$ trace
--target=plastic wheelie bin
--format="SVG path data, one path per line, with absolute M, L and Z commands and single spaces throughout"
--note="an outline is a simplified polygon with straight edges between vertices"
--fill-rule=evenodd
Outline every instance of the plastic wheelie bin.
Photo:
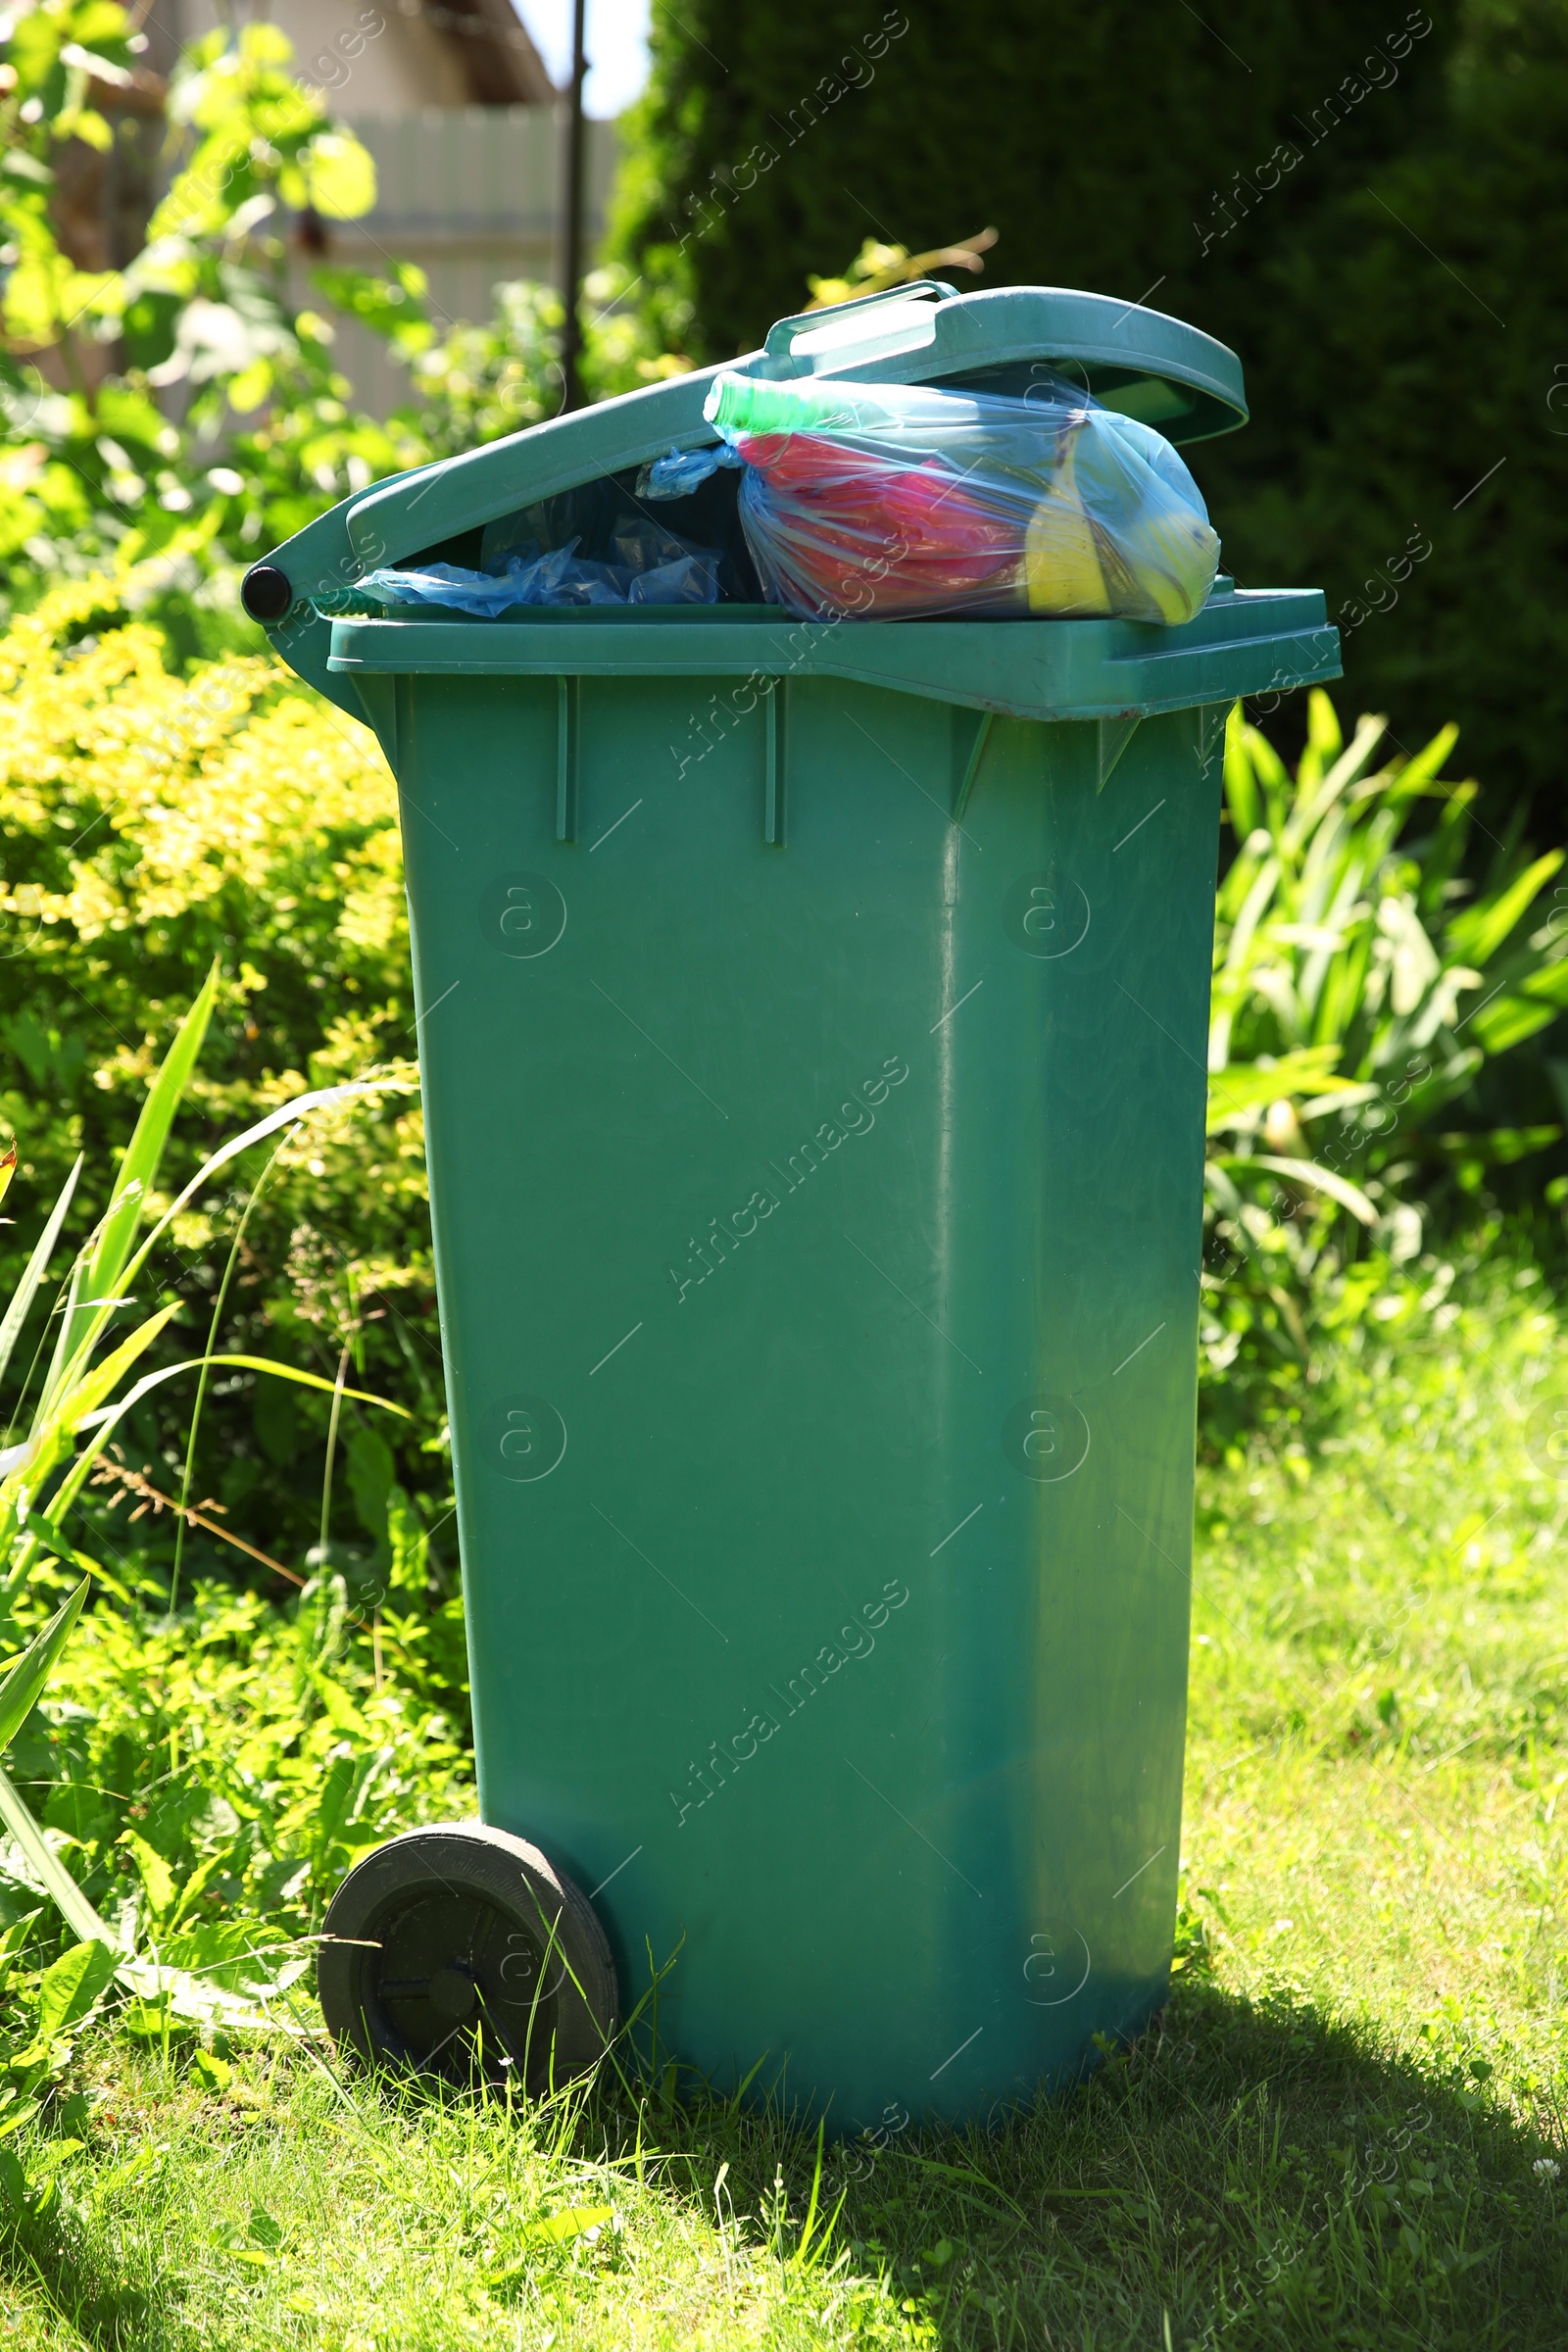
M 391 2062 L 543 2082 L 588 2060 L 660 1971 L 661 2052 L 724 2090 L 749 2075 L 849 2132 L 899 2109 L 967 2119 L 1069 2078 L 1161 2003 L 1172 1950 L 1184 1741 L 1208 994 L 1224 719 L 1234 700 L 1339 674 L 1320 594 L 1217 585 L 1196 619 L 1166 628 L 1113 619 L 796 620 L 768 605 L 345 613 L 345 591 L 378 565 L 478 562 L 485 529 L 557 496 L 631 501 L 645 462 L 710 441 L 700 372 L 617 399 L 366 491 L 310 526 L 247 575 L 245 601 L 293 668 L 377 733 L 401 790 L 432 1207 L 467 1624 L 481 1821 L 407 1834 L 356 1867 L 332 1906 L 319 1987 L 334 2032 Z M 738 370 L 1019 391 L 1044 362 L 1181 444 L 1246 421 L 1235 356 L 1175 319 L 1080 292 L 924 288 L 779 324 Z M 733 472 L 708 482 L 709 531 L 735 531 Z

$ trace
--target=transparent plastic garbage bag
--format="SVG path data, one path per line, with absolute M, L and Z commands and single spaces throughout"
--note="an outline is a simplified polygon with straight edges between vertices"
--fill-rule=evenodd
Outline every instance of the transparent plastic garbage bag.
M 767 599 L 808 617 L 959 614 L 1112 615 L 1166 625 L 1190 619 L 1202 607 L 1214 580 L 1220 548 L 1198 486 L 1173 447 L 1152 428 L 1097 404 L 1054 375 L 1020 398 L 817 378 L 773 383 L 725 371 L 714 379 L 703 411 L 724 447 L 671 455 L 649 467 L 640 486 L 649 497 L 684 495 L 713 467 L 741 463 L 740 511 L 746 539 Z
M 435 562 L 418 568 L 384 568 L 369 573 L 357 583 L 353 595 L 373 606 L 427 604 L 492 617 L 515 606 L 547 607 L 710 604 L 719 600 L 719 555 L 713 551 L 695 547 L 654 524 L 628 525 L 612 544 L 612 561 L 601 562 L 577 556 L 578 538 L 543 555 L 534 541 L 503 549 L 494 560 L 496 568 L 477 571 Z

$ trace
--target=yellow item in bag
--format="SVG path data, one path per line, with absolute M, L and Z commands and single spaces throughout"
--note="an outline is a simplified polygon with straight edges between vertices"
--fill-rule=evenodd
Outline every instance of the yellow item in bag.
M 1063 435 L 1054 476 L 1031 514 L 1025 537 L 1024 575 L 1030 612 L 1062 616 L 1106 616 L 1112 610 L 1094 523 L 1086 513 L 1075 483 L 1075 459 L 1082 428 L 1076 426 Z
M 1181 463 L 1150 429 L 1102 409 L 1083 412 L 1061 437 L 1046 495 L 1037 503 L 1026 531 L 1024 580 L 1032 613 L 1086 616 L 1115 613 L 1172 624 L 1188 620 L 1201 608 L 1215 575 L 1219 544 Z

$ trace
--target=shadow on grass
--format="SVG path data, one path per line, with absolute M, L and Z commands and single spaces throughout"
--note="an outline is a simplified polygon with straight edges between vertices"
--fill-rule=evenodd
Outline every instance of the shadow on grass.
M 193 2332 L 181 2324 L 172 2302 L 118 2278 L 103 2252 L 68 2224 L 58 2208 L 41 2214 L 30 2213 L 20 2221 L 13 2210 L 5 2219 L 5 2235 L 0 2241 L 0 2265 L 15 2283 L 46 2299 L 54 2315 L 74 2328 L 81 2342 L 115 2352 L 186 2350 Z
M 1086 2352 L 1341 2346 L 1427 2352 L 1542 2352 L 1568 2339 L 1568 2167 L 1558 2119 L 1544 2108 L 1534 2125 L 1507 2112 L 1478 2076 L 1380 2048 L 1369 2030 L 1333 2024 L 1287 1996 L 1250 2005 L 1198 1977 L 1182 1981 L 1166 2013 L 1078 2090 L 962 2133 L 927 2132 L 894 2115 L 883 2133 L 826 2148 L 814 2242 L 800 2243 L 816 2163 L 816 2135 L 786 2116 L 705 2097 L 682 2103 L 652 2087 L 638 2102 L 608 2082 L 579 2101 L 576 2155 L 628 2157 L 640 2138 L 643 2166 L 662 2196 L 714 2220 L 714 2182 L 722 2165 L 741 2228 L 802 2285 L 808 2273 L 827 2304 L 834 2266 L 886 2282 L 873 2341 Z M 0 2258 L 21 2281 L 42 2281 L 62 2318 L 103 2352 L 181 2352 L 212 2329 L 173 2284 L 117 2274 L 114 2235 L 61 2197 L 14 2224 Z M 417 2130 L 423 2102 L 387 2083 L 377 2095 L 385 2131 Z M 289 2161 L 310 2164 L 309 2132 L 294 2133 Z M 814 2340 L 799 2303 L 791 2342 Z M 515 2324 L 497 2306 L 498 2343 Z
M 1076 2091 L 959 2134 L 898 2127 L 826 2152 L 828 2211 L 844 2196 L 827 2260 L 847 2249 L 857 2273 L 878 2271 L 951 2347 L 1132 2348 L 1334 2346 L 1512 2352 L 1568 2341 L 1568 2168 L 1560 2118 L 1544 2107 L 1533 2125 L 1506 2112 L 1485 2083 L 1489 2070 L 1447 2070 L 1379 2047 L 1371 2031 L 1325 2022 L 1312 2008 L 1286 1997 L 1250 2004 L 1198 1978 L 1181 1982 L 1166 2012 Z M 711 2161 L 729 2158 L 736 2212 L 759 2211 L 782 2155 L 797 2224 L 809 2192 L 814 2143 L 777 2120 L 709 2105 L 688 2116 Z M 663 2144 L 673 2151 L 684 2135 L 673 2121 Z

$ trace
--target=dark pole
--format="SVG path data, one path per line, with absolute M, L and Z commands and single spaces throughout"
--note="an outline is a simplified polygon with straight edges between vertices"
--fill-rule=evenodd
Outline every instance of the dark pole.
M 571 411 L 581 404 L 580 368 L 582 336 L 579 303 L 583 267 L 583 189 L 585 133 L 583 88 L 585 74 L 585 0 L 573 0 L 573 49 L 565 164 L 564 217 L 564 326 L 563 342 L 564 411 Z

